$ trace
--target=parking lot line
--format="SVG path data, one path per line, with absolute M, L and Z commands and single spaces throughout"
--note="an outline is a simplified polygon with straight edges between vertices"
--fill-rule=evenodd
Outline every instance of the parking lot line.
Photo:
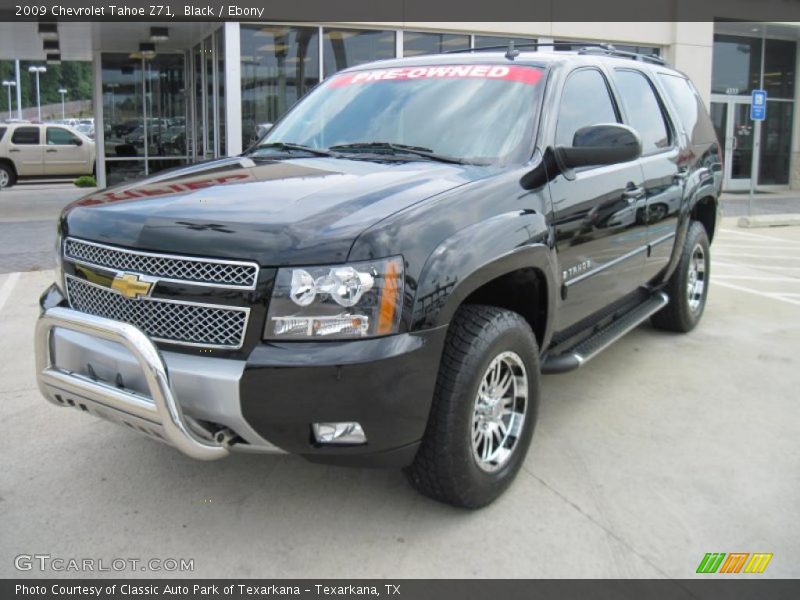
M 752 280 L 784 282 L 793 282 L 797 283 L 800 282 L 800 277 L 765 276 L 757 275 L 718 275 L 718 274 L 713 277 L 717 279 Z
M 6 279 L 0 287 L 0 312 L 2 312 L 4 306 L 10 296 L 20 277 L 20 272 L 9 273 Z
M 759 234 L 734 230 L 730 229 L 720 229 L 721 233 L 726 233 L 733 234 L 755 238 L 763 240 L 768 240 L 774 242 L 786 243 L 800 246 L 800 241 L 781 238 Z
M 800 300 L 796 300 L 791 298 L 786 297 L 787 294 L 771 292 L 769 293 L 756 290 L 746 287 L 719 280 L 718 278 L 714 283 L 720 286 L 748 293 L 766 298 L 800 306 Z

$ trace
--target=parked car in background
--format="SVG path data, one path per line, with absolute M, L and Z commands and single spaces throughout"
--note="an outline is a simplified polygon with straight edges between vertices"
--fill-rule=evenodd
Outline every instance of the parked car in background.
M 0 124 L 0 188 L 10 187 L 23 178 L 88 175 L 94 173 L 96 153 L 95 143 L 89 138 L 68 125 L 20 123 Z

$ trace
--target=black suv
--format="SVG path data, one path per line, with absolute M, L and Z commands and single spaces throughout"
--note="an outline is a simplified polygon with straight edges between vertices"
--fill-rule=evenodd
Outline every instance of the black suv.
M 689 79 L 657 60 L 598 47 L 569 53 L 512 49 L 455 53 L 366 64 L 327 78 L 242 156 L 195 165 L 95 193 L 66 208 L 59 223 L 58 281 L 43 294 L 37 333 L 38 384 L 48 401 L 98 415 L 173 446 L 197 459 L 217 459 L 235 451 L 296 453 L 316 462 L 403 467 L 412 485 L 433 498 L 459 506 L 479 507 L 493 501 L 511 483 L 526 456 L 536 420 L 540 374 L 574 370 L 648 317 L 659 328 L 686 333 L 701 319 L 709 286 L 709 246 L 717 223 L 721 165 L 715 131 Z

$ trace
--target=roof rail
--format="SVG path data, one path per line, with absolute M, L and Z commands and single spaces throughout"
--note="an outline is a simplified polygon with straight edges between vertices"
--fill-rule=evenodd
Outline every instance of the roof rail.
M 627 51 L 617 50 L 613 45 L 606 43 L 572 42 L 536 42 L 517 44 L 513 40 L 507 45 L 498 45 L 452 50 L 445 52 L 445 54 L 456 53 L 469 53 L 485 51 L 497 51 L 506 50 L 506 57 L 512 60 L 519 54 L 518 50 L 522 48 L 532 48 L 551 47 L 558 51 L 560 47 L 568 46 L 570 51 L 577 47 L 577 52 L 584 55 L 595 54 L 624 58 L 661 65 L 665 65 L 666 61 L 657 56 L 641 54 Z

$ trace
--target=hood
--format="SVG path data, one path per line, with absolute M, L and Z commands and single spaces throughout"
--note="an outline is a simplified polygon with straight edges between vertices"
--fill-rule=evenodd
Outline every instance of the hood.
M 379 162 L 322 157 L 285 160 L 265 160 L 239 157 L 204 163 L 168 172 L 141 181 L 96 192 L 69 205 L 62 216 L 62 227 L 65 235 L 98 242 L 150 251 L 225 258 L 255 260 L 265 266 L 336 263 L 345 261 L 354 240 L 364 230 L 394 213 L 432 196 L 486 176 L 491 172 L 488 168 L 425 161 L 403 162 Z

